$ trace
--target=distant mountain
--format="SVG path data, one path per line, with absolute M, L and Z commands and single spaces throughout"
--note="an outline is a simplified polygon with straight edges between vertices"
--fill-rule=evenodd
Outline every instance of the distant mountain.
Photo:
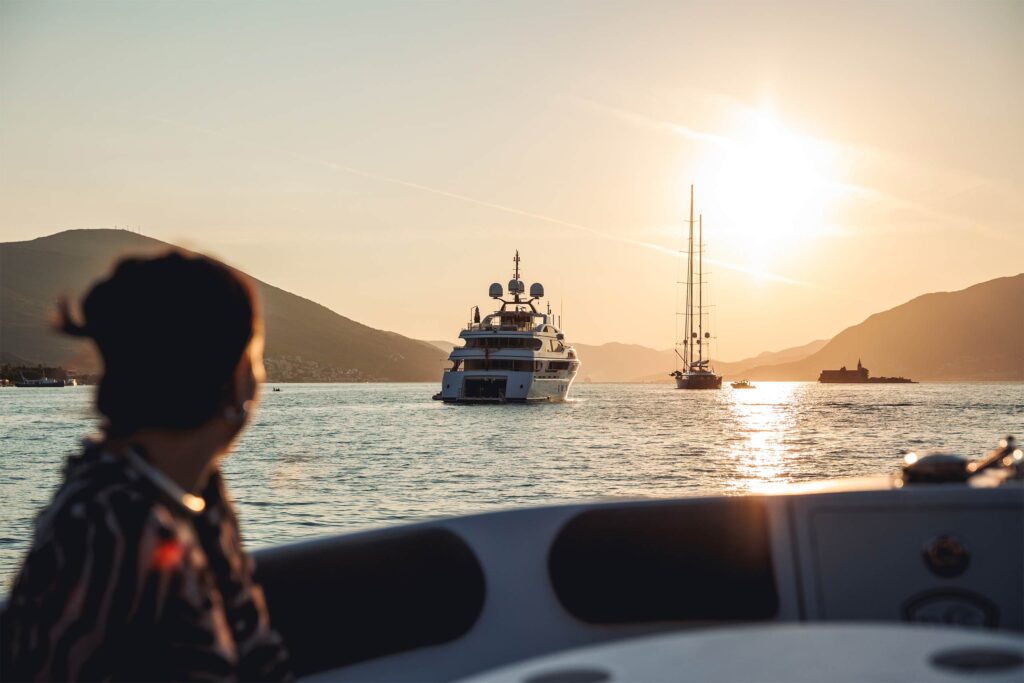
M 874 377 L 900 375 L 917 380 L 1024 380 L 1024 277 L 1023 273 L 981 283 L 960 291 L 925 294 L 897 307 L 871 316 L 861 323 L 844 330 L 819 350 L 803 359 L 782 364 L 766 363 L 745 373 L 752 379 L 774 380 L 815 380 L 822 369 L 853 368 L 860 359 Z
M 14 354 L 0 350 L 0 365 L 24 366 L 35 365 L 38 363 L 34 363 Z
M 573 344 L 579 353 L 582 364 L 580 375 L 582 379 L 597 382 L 672 382 L 669 373 L 677 366 L 673 349 L 657 350 L 642 346 L 614 342 L 601 345 Z M 786 362 L 802 358 L 815 352 L 826 344 L 828 340 L 819 340 L 805 345 L 776 352 L 764 352 L 755 357 L 733 362 L 714 361 L 715 370 L 730 378 L 740 378 L 748 369 L 768 363 Z
M 25 242 L 0 243 L 0 354 L 6 359 L 23 359 L 33 363 L 70 366 L 82 371 L 95 370 L 98 362 L 86 343 L 51 332 L 47 323 L 59 295 L 66 294 L 76 301 L 92 282 L 108 274 L 116 257 L 129 254 L 153 254 L 173 247 L 167 243 L 122 230 L 72 230 Z M 266 350 L 268 377 L 271 381 L 437 381 L 445 355 L 431 344 L 362 325 L 316 303 L 254 279 L 262 297 L 267 333 Z M 153 367 L 154 376 L 160 376 L 160 367 Z
M 428 342 L 428 343 L 441 350 L 445 355 L 450 354 L 453 349 L 456 345 L 454 343 L 442 340 L 432 340 Z
M 576 350 L 582 363 L 577 381 L 616 382 L 662 381 L 661 374 L 668 380 L 667 373 L 673 369 L 672 350 L 661 351 L 639 345 L 614 342 L 598 345 L 591 345 L 573 342 L 572 345 Z
M 804 345 L 790 348 L 775 352 L 764 352 L 756 356 L 735 362 L 715 362 L 716 371 L 721 373 L 728 379 L 741 379 L 744 374 L 754 368 L 771 364 L 778 364 L 798 361 L 809 356 L 824 347 L 830 341 L 826 339 L 813 341 Z

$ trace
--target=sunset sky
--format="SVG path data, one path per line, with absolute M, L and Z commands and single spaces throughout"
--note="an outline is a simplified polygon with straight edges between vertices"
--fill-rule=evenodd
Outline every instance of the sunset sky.
M 471 305 L 485 305 L 488 283 L 510 279 L 513 250 L 522 252 L 525 280 L 543 282 L 572 342 L 621 341 L 668 349 L 673 343 L 678 258 L 692 181 L 704 220 L 711 320 L 719 359 L 732 360 L 825 337 L 918 294 L 959 288 L 1024 269 L 1024 2 L 685 3 L 681 2 L 216 2 L 0 2 L 0 241 L 29 239 L 69 228 L 137 226 L 147 235 L 210 252 L 263 279 L 369 325 L 424 339 L 455 339 Z

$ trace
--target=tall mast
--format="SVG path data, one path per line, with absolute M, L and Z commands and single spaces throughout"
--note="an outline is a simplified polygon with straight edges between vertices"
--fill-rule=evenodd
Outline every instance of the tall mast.
M 702 214 L 699 214 L 698 256 L 698 345 L 699 361 L 703 361 L 703 345 L 704 341 L 702 325 L 703 321 L 702 296 L 703 277 L 702 276 L 702 258 L 703 250 L 702 227 Z
M 691 183 L 691 196 L 689 222 L 688 245 L 687 301 L 686 323 L 687 349 L 686 359 L 687 371 L 691 369 L 693 350 L 693 294 L 692 290 L 693 276 L 693 231 L 694 187 Z

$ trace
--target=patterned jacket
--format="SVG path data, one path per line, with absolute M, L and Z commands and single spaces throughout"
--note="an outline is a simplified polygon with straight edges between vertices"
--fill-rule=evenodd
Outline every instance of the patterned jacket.
M 117 455 L 94 445 L 68 460 L 64 481 L 50 505 L 38 516 L 33 544 L 12 588 L 5 613 L 0 616 L 0 662 L 3 680 L 280 680 L 290 678 L 287 655 L 279 636 L 271 630 L 262 590 L 253 580 L 253 562 L 242 547 L 237 519 L 218 471 L 212 476 L 201 498 L 184 494 L 137 454 Z

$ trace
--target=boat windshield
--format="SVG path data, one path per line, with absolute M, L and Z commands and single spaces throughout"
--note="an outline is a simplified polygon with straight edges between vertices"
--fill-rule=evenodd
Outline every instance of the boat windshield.
M 532 331 L 536 325 L 535 319 L 543 318 L 542 315 L 529 311 L 500 311 L 485 317 L 481 323 L 470 323 L 466 329 L 473 331 L 483 331 L 492 330 L 525 332 Z

